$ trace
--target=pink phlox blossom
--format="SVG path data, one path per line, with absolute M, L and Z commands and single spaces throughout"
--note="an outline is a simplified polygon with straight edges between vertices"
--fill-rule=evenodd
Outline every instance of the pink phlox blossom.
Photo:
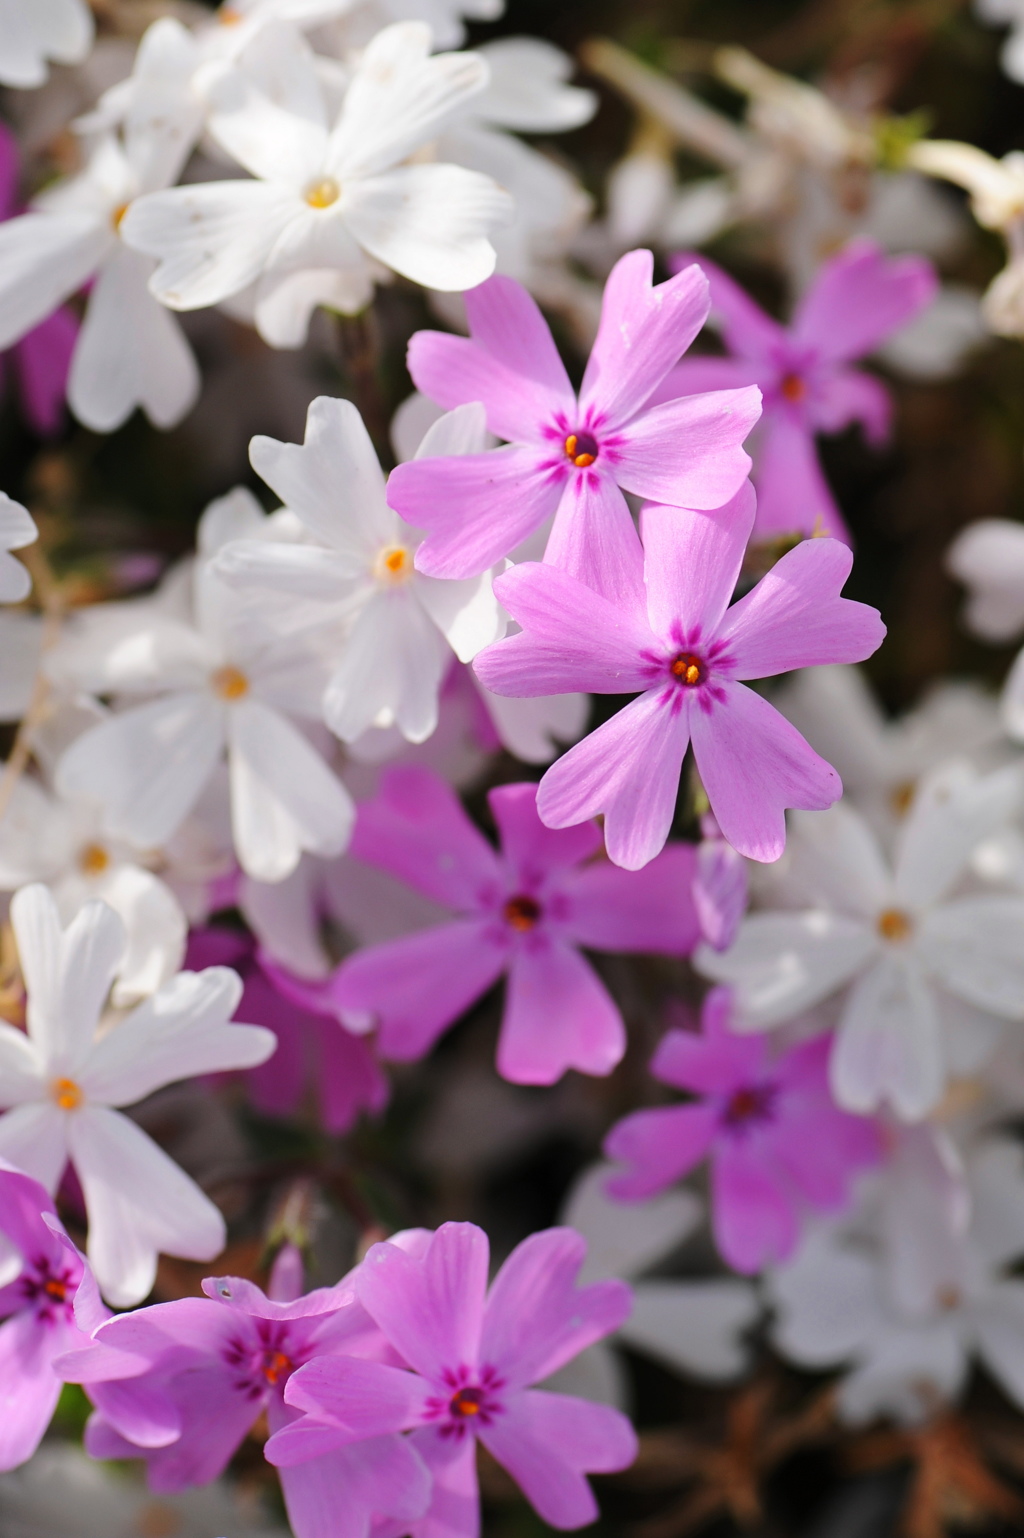
M 763 393 L 763 413 L 754 446 L 754 478 L 758 494 L 757 538 L 820 532 L 848 541 L 850 536 L 817 457 L 814 435 L 836 433 L 857 421 L 872 445 L 884 444 L 889 434 L 892 405 L 888 390 L 877 377 L 847 365 L 871 352 L 934 300 L 939 283 L 931 263 L 916 254 L 891 258 L 873 241 L 860 237 L 822 265 L 796 310 L 789 330 L 763 312 L 728 274 L 702 255 L 680 254 L 672 262 L 674 270 L 688 270 L 695 259 L 710 281 L 712 317 L 718 320 L 731 357 L 696 357 L 683 361 L 666 379 L 655 399 L 666 402 L 677 395 L 757 384 Z
M 701 820 L 702 839 L 696 850 L 696 865 L 692 889 L 695 906 L 703 937 L 715 950 L 724 951 L 732 945 L 747 907 L 749 894 L 749 878 L 744 860 L 722 835 L 716 819 L 708 812 Z
M 284 1402 L 284 1389 L 294 1371 L 321 1355 L 370 1354 L 394 1361 L 394 1355 L 354 1294 L 351 1276 L 332 1286 L 294 1297 L 299 1280 L 291 1253 L 272 1275 L 269 1297 L 251 1281 L 232 1276 L 204 1280 L 205 1298 L 187 1298 L 118 1315 L 93 1331 L 91 1346 L 61 1358 L 60 1369 L 68 1381 L 82 1382 L 97 1409 L 86 1427 L 85 1448 L 97 1458 L 144 1458 L 150 1489 L 166 1494 L 218 1478 L 256 1420 L 265 1412 L 272 1432 L 298 1417 Z M 430 1477 L 415 1450 L 397 1435 L 386 1433 L 354 1449 L 334 1448 L 280 1475 L 290 1522 L 297 1538 L 366 1538 L 376 1516 L 408 1525 L 425 1511 L 430 1495 Z
M 293 1115 L 308 1094 L 314 1096 L 324 1130 L 335 1135 L 349 1130 L 364 1111 L 379 1113 L 387 1103 L 390 1087 L 368 1040 L 345 1029 L 327 1007 L 315 1008 L 315 992 L 263 954 L 247 936 L 222 928 L 211 927 L 191 931 L 185 965 L 199 969 L 214 965 L 229 965 L 243 980 L 243 992 L 239 1007 L 240 1017 L 274 1031 L 278 1044 L 273 1060 L 243 1072 L 250 1101 L 255 1110 L 272 1118 Z
M 564 1530 L 590 1523 L 599 1513 L 585 1474 L 621 1470 L 636 1457 L 636 1437 L 628 1420 L 614 1408 L 530 1387 L 624 1323 L 631 1305 L 630 1289 L 617 1279 L 576 1287 L 587 1243 L 571 1229 L 556 1228 L 532 1235 L 514 1250 L 487 1291 L 489 1249 L 486 1234 L 471 1223 L 448 1223 L 416 1245 L 376 1244 L 354 1278 L 358 1297 L 410 1371 L 371 1361 L 347 1366 L 323 1358 L 294 1373 L 285 1390 L 286 1403 L 307 1413 L 267 1443 L 267 1458 L 286 1472 L 331 1443 L 346 1448 L 387 1431 L 412 1430 L 411 1442 L 434 1475 L 431 1511 L 412 1530 L 414 1538 L 474 1538 L 480 1527 L 475 1447 L 478 1439 L 515 1480 L 547 1524 Z
M 6 355 L 13 365 L 23 411 L 30 426 L 41 436 L 54 435 L 63 424 L 67 377 L 79 327 L 73 312 L 63 304 L 9 348 Z M 9 129 L 0 123 L 0 223 L 21 213 L 17 199 L 19 168 L 16 140 Z M 4 371 L 4 355 L 0 355 L 0 381 Z
M 0 1316 L 4 1321 L 0 1329 L 0 1471 L 17 1467 L 33 1455 L 52 1417 L 63 1384 L 52 1366 L 55 1358 L 87 1340 L 75 1319 L 74 1302 L 85 1271 L 84 1263 L 63 1233 L 46 1188 L 5 1161 L 0 1159 Z
M 736 493 L 751 465 L 741 446 L 759 414 L 759 391 L 753 387 L 676 399 L 648 410 L 648 400 L 705 322 L 709 307 L 706 281 L 695 265 L 661 285 L 652 286 L 653 257 L 642 249 L 622 257 L 607 280 L 598 334 L 577 400 L 544 318 L 528 291 L 509 277 L 495 276 L 465 295 L 470 339 L 434 332 L 417 332 L 410 343 L 408 364 L 417 387 L 447 409 L 475 400 L 484 403 L 488 428 L 507 445 L 484 453 L 422 460 L 398 466 L 388 481 L 388 501 L 407 521 L 430 531 L 416 553 L 417 568 L 433 576 L 453 578 L 477 575 L 517 548 L 527 536 L 554 516 L 544 558 L 612 596 L 631 589 L 636 532 L 623 492 L 709 510 L 723 505 Z
M 508 982 L 497 1059 L 499 1073 L 514 1083 L 551 1084 L 569 1068 L 605 1075 L 622 1059 L 626 1038 L 621 1013 L 580 949 L 687 955 L 699 934 L 690 890 L 694 858 L 692 845 L 674 845 L 643 874 L 622 872 L 602 857 L 601 831 L 592 821 L 558 833 L 544 826 L 537 813 L 535 784 L 498 786 L 487 798 L 502 844 L 497 852 L 468 818 L 452 788 L 426 770 L 409 765 L 385 773 L 377 798 L 361 804 L 351 852 L 355 859 L 379 866 L 454 912 L 453 921 L 359 951 L 344 960 L 325 991 L 343 1017 L 376 1021 L 378 1049 L 385 1058 L 408 1060 L 423 1056 L 442 1032 L 504 975 Z
M 730 997 L 727 989 L 714 989 L 705 1000 L 701 1034 L 673 1028 L 663 1038 L 650 1065 L 654 1078 L 696 1097 L 684 1105 L 644 1109 L 628 1115 L 613 1128 L 603 1144 L 606 1156 L 629 1167 L 608 1181 L 609 1194 L 621 1200 L 643 1200 L 665 1189 L 705 1159 L 709 1159 L 713 1233 L 721 1254 L 735 1270 L 749 1274 L 791 1255 L 799 1238 L 802 1213 L 808 1208 L 838 1213 L 850 1203 L 855 1175 L 880 1158 L 881 1140 L 874 1121 L 838 1110 L 831 1098 L 826 1071 L 831 1040 L 824 1035 L 773 1056 L 763 1037 L 739 1036 L 729 1031 Z
M 738 853 L 771 863 L 785 848 L 785 808 L 824 809 L 841 795 L 840 777 L 770 704 L 742 682 L 828 662 L 862 660 L 877 648 L 886 632 L 876 609 L 839 597 L 852 565 L 850 549 L 834 539 L 808 540 L 786 553 L 753 589 L 729 607 L 755 516 L 753 491 L 747 482 L 728 509 L 715 514 L 648 504 L 641 515 L 644 567 L 638 570 L 638 597 L 613 601 L 552 566 L 526 562 L 498 578 L 494 591 L 523 630 L 481 651 L 473 666 L 486 685 L 497 693 L 527 695 L 576 690 L 618 695 L 638 691 L 639 697 L 564 754 L 543 776 L 536 805 L 546 826 L 565 829 L 603 812 L 608 853 L 615 863 L 635 871 L 655 857 L 664 845 L 674 816 L 681 763 L 690 742 L 712 811 L 724 836 Z

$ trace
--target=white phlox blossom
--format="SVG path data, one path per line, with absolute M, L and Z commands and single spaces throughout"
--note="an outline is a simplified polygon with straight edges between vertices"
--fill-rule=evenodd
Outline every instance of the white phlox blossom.
M 105 1297 L 122 1307 L 140 1301 L 152 1289 L 158 1252 L 211 1261 L 225 1245 L 225 1227 L 220 1212 L 188 1177 L 118 1107 L 133 1105 L 166 1084 L 196 1075 L 258 1065 L 276 1049 L 276 1036 L 261 1027 L 228 1024 L 243 991 L 238 976 L 225 967 L 178 975 L 121 1020 L 101 1021 L 101 1014 L 123 954 L 125 937 L 121 919 L 102 901 L 89 902 L 63 930 L 55 901 L 44 886 L 23 887 L 12 900 L 11 916 L 27 994 L 27 1034 L 0 1023 L 0 1107 L 0 1155 L 55 1191 L 69 1160 L 81 1181 L 89 1219 L 88 1256 Z
M 564 1202 L 560 1222 L 582 1234 L 587 1241 L 587 1254 L 581 1274 L 585 1284 L 614 1277 L 631 1282 L 634 1302 L 630 1317 L 614 1338 L 680 1373 L 708 1381 L 724 1382 L 739 1376 L 749 1363 L 750 1353 L 742 1335 L 756 1323 L 762 1309 L 753 1285 L 739 1278 L 685 1279 L 643 1276 L 699 1228 L 703 1212 L 699 1199 L 688 1191 L 669 1192 L 644 1202 L 626 1204 L 608 1199 L 603 1190 L 613 1166 L 601 1163 L 582 1173 Z M 547 1382 L 547 1388 L 628 1408 L 629 1395 L 622 1363 L 612 1344 L 604 1340 L 589 1347 Z
M 31 578 L 24 565 L 8 552 L 33 544 L 38 539 L 38 529 L 27 509 L 0 491 L 0 602 L 9 603 L 19 602 L 27 596 L 31 588 Z
M 974 10 L 980 20 L 991 25 L 1010 28 L 1009 34 L 1005 40 L 1000 57 L 1001 66 L 1009 78 L 1019 84 L 1024 82 L 1024 0 L 975 0 Z
M 968 1158 L 969 1213 L 954 1199 L 941 1150 L 927 1147 L 931 1134 L 921 1128 L 916 1146 L 898 1149 L 874 1199 L 874 1210 L 812 1228 L 794 1260 L 769 1275 L 766 1289 L 776 1312 L 774 1345 L 794 1363 L 813 1369 L 850 1364 L 839 1385 L 838 1408 L 843 1420 L 860 1424 L 883 1414 L 911 1423 L 927 1420 L 955 1400 L 966 1384 L 972 1359 L 976 1356 L 1015 1402 L 1024 1408 L 1024 1283 L 1009 1273 L 1024 1251 L 1024 1180 L 1019 1147 L 997 1137 L 980 1144 Z
M 749 1031 L 774 1027 L 847 987 L 830 1062 L 832 1092 L 845 1109 L 867 1113 L 886 1103 L 905 1121 L 924 1117 L 939 1102 L 949 1073 L 974 1071 L 999 1041 L 999 1020 L 1024 1021 L 1024 898 L 965 890 L 963 877 L 976 846 L 1015 814 L 1021 800 L 1021 773 L 1014 767 L 981 777 L 965 763 L 955 761 L 940 768 L 921 784 L 897 842 L 891 868 L 866 822 L 848 806 L 794 815 L 789 882 L 806 893 L 804 910 L 757 912 L 743 919 L 735 944 L 723 954 L 702 945 L 694 962 L 704 975 L 734 987 L 736 1028 Z
M 84 684 L 97 693 L 114 695 L 120 703 L 142 696 L 145 702 L 118 711 L 77 738 L 60 760 L 55 779 L 60 794 L 100 805 L 106 832 L 145 848 L 164 846 L 196 805 L 227 751 L 233 838 L 239 865 L 258 880 L 279 881 L 295 868 L 303 851 L 338 854 L 348 843 L 355 811 L 350 795 L 309 738 L 289 717 L 297 716 L 315 730 L 326 672 L 323 660 L 304 634 L 288 634 L 275 625 L 272 606 L 251 607 L 212 575 L 209 562 L 221 543 L 243 532 L 265 536 L 278 526 L 264 517 L 248 492 L 212 503 L 201 521 L 191 617 L 179 618 L 145 602 L 136 608 L 127 627 L 115 620 L 77 660 L 85 670 Z
M 968 589 L 965 619 L 970 629 L 984 639 L 993 642 L 1004 642 L 1024 632 L 1024 527 L 1008 520 L 986 519 L 969 526 L 954 542 L 947 555 L 948 568 Z M 1002 719 L 1007 734 L 1017 742 L 1024 740 L 1024 654 L 1023 650 L 1015 660 L 1005 680 L 1001 700 Z
M 971 682 L 956 680 L 936 684 L 913 709 L 896 718 L 886 718 L 861 669 L 851 665 L 829 665 L 801 671 L 772 697 L 775 704 L 821 755 L 834 765 L 842 777 L 845 798 L 858 808 L 882 837 L 891 841 L 909 811 L 919 779 L 938 763 L 955 756 L 968 758 L 979 767 L 994 767 L 1006 750 L 996 698 Z
M 10 892 L 39 880 L 49 885 L 63 922 L 68 923 L 89 900 L 102 899 L 119 915 L 125 927 L 126 943 L 111 994 L 114 1006 L 123 1008 L 151 994 L 179 970 L 186 949 L 187 918 L 175 893 L 149 865 L 157 863 L 157 852 L 141 850 L 105 834 L 99 805 L 69 801 L 49 793 L 37 780 L 20 778 L 0 819 L 0 891 Z
M 440 131 L 445 119 L 487 83 L 487 65 L 474 53 L 430 55 L 430 28 L 412 21 L 387 28 L 371 41 L 352 75 L 335 122 L 331 124 L 314 56 L 302 34 L 281 22 L 262 26 L 232 65 L 210 74 L 205 85 L 209 133 L 251 176 L 173 188 L 138 201 L 124 220 L 123 236 L 135 248 L 159 260 L 150 289 L 164 304 L 181 311 L 218 304 L 256 285 L 254 318 L 261 334 L 274 346 L 300 346 L 312 311 L 321 302 L 351 314 L 369 303 L 379 269 L 390 269 L 431 288 L 459 291 L 482 282 L 494 269 L 495 255 L 487 234 L 512 215 L 511 199 L 492 179 L 454 165 L 409 163 L 409 157 Z
M 324 722 L 342 741 L 354 742 L 372 727 L 395 726 L 408 741 L 423 742 L 437 727 L 439 690 L 454 653 L 463 662 L 504 633 L 506 619 L 493 593 L 491 574 L 459 581 L 430 578 L 416 571 L 413 558 L 422 535 L 403 522 L 387 504 L 385 480 L 362 419 L 350 401 L 319 396 L 308 409 L 305 440 L 301 446 L 256 436 L 249 449 L 253 466 L 317 543 L 238 542 L 226 545 L 215 563 L 216 576 L 236 589 L 274 593 L 294 604 L 296 623 L 319 612 L 339 638 L 322 704 Z M 419 450 L 424 456 L 474 452 L 484 447 L 484 408 L 472 403 L 447 414 L 429 430 Z
M 175 182 L 192 144 L 174 112 L 164 110 L 191 69 L 191 42 L 184 30 L 170 21 L 148 30 L 135 61 L 139 90 L 120 135 L 106 134 L 98 140 L 83 171 L 37 196 L 30 212 L 0 225 L 0 349 L 11 346 L 90 280 L 92 284 L 68 379 L 68 403 L 78 419 L 95 431 L 112 432 L 140 405 L 157 427 L 169 428 L 181 420 L 199 396 L 199 368 L 177 320 L 147 291 L 154 262 L 124 245 L 125 212 L 135 197 Z
M 75 64 L 85 59 L 93 43 L 94 27 L 91 10 L 84 0 L 0 0 L 0 84 L 20 88 L 35 88 L 47 80 L 48 63 Z

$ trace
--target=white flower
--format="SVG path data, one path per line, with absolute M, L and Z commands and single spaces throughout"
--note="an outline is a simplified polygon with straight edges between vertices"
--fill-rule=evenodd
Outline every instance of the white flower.
M 140 90 L 137 108 L 126 117 L 123 138 L 102 137 L 82 173 L 42 193 L 29 213 L 0 225 L 0 349 L 10 347 L 88 281 L 94 280 L 69 372 L 68 401 L 77 418 L 95 431 L 113 431 L 140 405 L 157 427 L 169 428 L 182 419 L 199 395 L 198 367 L 176 319 L 150 295 L 147 286 L 154 263 L 123 244 L 125 210 L 137 195 L 174 182 L 191 146 L 173 112 L 164 115 L 165 102 L 177 100 L 179 84 L 191 68 L 190 40 L 184 30 L 168 20 L 149 30 L 134 64 Z
M 12 900 L 11 914 L 27 995 L 27 1034 L 0 1024 L 0 1105 L 13 1108 L 0 1118 L 0 1154 L 55 1192 L 67 1161 L 72 1163 L 83 1188 L 89 1219 L 88 1256 L 106 1298 L 119 1306 L 138 1302 L 152 1289 L 158 1252 L 211 1261 L 223 1247 L 226 1232 L 221 1214 L 185 1174 L 133 1122 L 113 1108 L 136 1103 L 163 1085 L 200 1074 L 252 1066 L 264 1061 L 277 1046 L 273 1033 L 257 1027 L 228 1024 L 243 991 L 238 977 L 225 967 L 180 974 L 120 1022 L 101 1028 L 100 1017 L 125 947 L 122 920 L 103 902 L 90 902 L 62 932 L 56 903 L 43 885 L 23 887 Z
M 980 20 L 995 26 L 1007 26 L 1011 29 L 1002 49 L 1000 60 L 1003 69 L 1009 78 L 1019 84 L 1024 82 L 1024 0 L 975 0 L 975 11 Z
M 48 79 L 47 61 L 65 64 L 81 63 L 86 57 L 93 42 L 94 29 L 91 11 L 85 0 L 0 0 L 0 84 L 20 88 L 38 87 Z
M 227 748 L 234 847 L 243 870 L 260 880 L 278 881 L 295 869 L 303 850 L 336 855 L 348 844 L 354 813 L 351 797 L 307 737 L 287 718 L 292 714 L 316 720 L 326 672 L 322 660 L 303 635 L 289 635 L 274 627 L 272 606 L 250 607 L 210 574 L 209 559 L 224 540 L 243 532 L 261 533 L 267 523 L 248 492 L 212 503 L 199 526 L 201 560 L 194 576 L 194 618 L 178 618 L 145 601 L 123 621 L 114 613 L 93 644 L 95 673 L 82 681 L 95 692 L 147 697 L 146 702 L 112 715 L 77 739 L 59 761 L 55 780 L 60 794 L 100 804 L 107 833 L 146 848 L 165 845 L 196 804 Z M 88 645 L 79 663 L 92 661 Z
M 1004 519 L 983 519 L 971 524 L 960 533 L 947 552 L 947 567 L 968 589 L 968 599 L 965 618 L 970 629 L 985 640 L 1002 643 L 1024 631 L 1024 525 Z
M 887 1101 L 904 1120 L 918 1120 L 939 1102 L 949 1069 L 972 1070 L 991 1051 L 998 1033 L 994 1018 L 1024 1021 L 1024 898 L 1001 895 L 956 895 L 955 887 L 977 845 L 1016 811 L 1021 789 L 1019 772 L 1012 768 L 981 778 L 961 762 L 941 768 L 920 787 L 898 842 L 891 871 L 867 823 L 845 806 L 793 816 L 791 883 L 802 885 L 813 905 L 804 911 L 759 912 L 744 919 L 735 944 L 723 954 L 702 945 L 695 959 L 700 972 L 735 988 L 737 1029 L 758 1031 L 779 1024 L 852 984 L 841 1011 L 829 1069 L 835 1099 L 849 1110 L 867 1113 Z
M 667 1193 L 646 1202 L 625 1204 L 607 1199 L 603 1189 L 613 1167 L 601 1163 L 588 1170 L 576 1181 L 563 1206 L 559 1221 L 581 1233 L 587 1241 L 587 1254 L 581 1274 L 581 1285 L 613 1277 L 631 1282 L 634 1302 L 630 1317 L 614 1338 L 686 1375 L 713 1381 L 725 1381 L 739 1376 L 749 1362 L 749 1352 L 741 1337 L 758 1319 L 761 1310 L 754 1287 L 739 1278 L 684 1279 L 654 1278 L 636 1280 L 690 1236 L 701 1220 L 702 1210 L 698 1199 L 686 1190 Z M 622 1406 L 629 1400 L 620 1359 L 607 1341 L 593 1345 L 546 1382 L 551 1389 Z
M 495 21 L 504 13 L 504 0 L 355 0 L 336 21 L 321 29 L 321 35 L 343 55 L 353 48 L 363 47 L 383 27 L 392 23 L 413 20 L 424 22 L 429 26 L 437 49 L 460 48 L 466 39 L 466 20 Z
M 884 837 L 891 837 L 909 811 L 919 779 L 937 763 L 954 756 L 977 758 L 984 764 L 1001 741 L 1002 731 L 996 700 L 976 685 L 961 680 L 938 683 L 913 710 L 895 719 L 886 718 L 871 691 L 863 671 L 855 666 L 830 665 L 802 671 L 773 697 L 773 702 L 842 776 L 844 791 Z
M 332 128 L 312 53 L 300 33 L 280 23 L 260 28 L 234 67 L 224 70 L 207 84 L 210 133 L 254 178 L 185 186 L 139 199 L 124 220 L 123 235 L 135 248 L 159 259 L 151 291 L 173 309 L 186 310 L 217 304 L 256 284 L 255 319 L 261 334 L 275 346 L 300 344 L 313 308 L 321 303 L 352 313 L 369 303 L 379 263 L 431 288 L 461 291 L 488 278 L 496 260 L 486 234 L 512 212 L 508 196 L 491 179 L 453 165 L 402 163 L 439 130 L 444 119 L 486 83 L 487 67 L 476 54 L 430 55 L 430 28 L 412 21 L 385 29 L 370 43 L 352 77 Z
M 0 491 L 0 602 L 9 603 L 22 601 L 31 590 L 31 578 L 23 565 L 8 553 L 12 550 L 22 548 L 35 542 L 38 537 L 38 530 L 28 510 Z
M 325 723 L 341 740 L 352 743 L 370 728 L 395 725 L 408 741 L 423 742 L 437 726 L 439 691 L 453 653 L 465 662 L 504 632 L 505 618 L 493 594 L 490 575 L 458 581 L 430 578 L 416 571 L 413 558 L 421 536 L 387 506 L 385 480 L 358 410 L 346 400 L 320 396 L 310 405 L 302 447 L 256 436 L 249 449 L 253 466 L 317 543 L 285 544 L 241 542 L 225 546 L 214 567 L 217 575 L 237 588 L 287 595 L 295 607 L 296 624 L 318 604 L 325 624 L 344 624 L 322 703 Z M 472 403 L 447 414 L 430 429 L 419 450 L 424 455 L 467 453 L 484 446 L 484 409 Z
M 62 800 L 47 793 L 37 782 L 23 777 L 18 781 L 0 820 L 0 891 L 12 891 L 31 882 L 43 881 L 51 888 L 62 920 L 68 923 L 89 900 L 102 899 L 120 916 L 126 930 L 126 945 L 113 988 L 112 1003 L 123 1008 L 152 993 L 178 971 L 184 957 L 188 923 L 176 896 L 161 878 L 146 868 L 147 854 L 103 833 L 99 806 Z
M 1005 1141 L 992 1141 L 973 1156 L 968 1167 L 972 1208 L 969 1227 L 949 1209 L 948 1192 L 919 1150 L 912 1151 L 917 1171 L 895 1172 L 891 1192 L 882 1198 L 878 1222 L 867 1236 L 849 1222 L 812 1229 L 795 1260 L 768 1277 L 769 1294 L 778 1316 L 773 1338 L 779 1351 L 802 1366 L 819 1369 L 843 1362 L 853 1366 L 839 1387 L 839 1411 L 845 1420 L 859 1424 L 883 1413 L 911 1423 L 929 1418 L 960 1393 L 966 1382 L 971 1356 L 976 1354 L 1015 1402 L 1024 1407 L 1024 1283 L 1007 1276 L 1009 1265 L 1024 1252 L 1024 1179 L 1019 1148 Z M 915 1252 L 901 1278 L 894 1244 Z

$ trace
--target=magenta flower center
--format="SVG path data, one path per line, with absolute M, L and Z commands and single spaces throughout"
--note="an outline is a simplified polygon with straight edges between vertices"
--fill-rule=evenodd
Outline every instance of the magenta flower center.
M 473 1417 L 479 1415 L 483 1407 L 484 1395 L 482 1389 L 475 1387 L 468 1387 L 459 1390 L 451 1399 L 449 1407 L 452 1414 L 461 1417 Z
M 676 656 L 670 663 L 670 671 L 679 682 L 689 687 L 693 687 L 703 682 L 707 675 L 707 668 L 704 660 L 694 653 L 690 652 L 684 652 Z
M 262 1372 L 266 1380 L 271 1386 L 275 1386 L 281 1378 L 290 1372 L 293 1364 L 287 1355 L 277 1350 L 267 1350 L 263 1356 Z
M 512 897 L 506 903 L 503 910 L 504 919 L 511 928 L 520 932 L 527 932 L 534 928 L 542 916 L 542 906 L 533 898 L 523 893 Z
M 726 1102 L 722 1115 L 724 1125 L 734 1131 L 740 1131 L 772 1119 L 778 1088 L 772 1083 L 743 1086 L 733 1092 Z
M 587 432 L 569 433 L 564 442 L 565 454 L 577 468 L 585 468 L 594 463 L 599 453 L 599 445 L 593 435 Z
M 504 1409 L 497 1392 L 504 1386 L 504 1380 L 488 1365 L 476 1370 L 461 1365 L 456 1371 L 446 1370 L 443 1375 L 442 1393 L 427 1400 L 425 1408 L 426 1420 L 438 1423 L 439 1433 L 444 1437 L 459 1440 L 473 1433 L 476 1428 L 489 1426 Z
M 71 1310 L 70 1298 L 75 1286 L 75 1279 L 70 1271 L 53 1272 L 45 1260 L 36 1260 L 33 1267 L 22 1275 L 21 1288 L 30 1303 L 35 1306 L 39 1314 L 46 1318 L 53 1318 L 61 1307 L 70 1315 Z

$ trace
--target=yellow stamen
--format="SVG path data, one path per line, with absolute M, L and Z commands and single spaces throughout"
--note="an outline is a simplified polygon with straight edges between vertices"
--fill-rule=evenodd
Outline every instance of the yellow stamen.
M 410 578 L 414 571 L 412 553 L 407 547 L 400 545 L 386 546 L 379 552 L 374 565 L 374 574 L 378 580 L 391 584 L 402 582 Z
M 235 667 L 228 665 L 214 671 L 210 679 L 210 685 L 216 695 L 226 701 L 236 701 L 244 697 L 249 691 L 249 682 L 245 674 Z
M 95 876 L 101 874 L 109 868 L 111 862 L 109 854 L 103 846 L 97 843 L 89 843 L 81 850 L 78 863 L 82 873 L 89 876 Z
M 593 447 L 593 452 L 588 448 L 580 449 L 580 435 L 575 433 L 567 436 L 564 443 L 565 452 L 575 466 L 579 468 L 586 468 L 595 462 L 597 445 L 589 435 L 583 435 L 585 442 Z
M 910 917 L 901 910 L 893 908 L 885 910 L 879 915 L 877 922 L 877 929 L 880 935 L 887 941 L 894 943 L 904 942 L 910 937 L 913 927 Z
M 915 784 L 911 779 L 894 787 L 890 794 L 890 803 L 893 813 L 898 817 L 904 817 L 909 810 L 915 791 Z
M 309 206 L 319 209 L 327 208 L 336 202 L 340 196 L 341 190 L 339 183 L 332 177 L 325 176 L 311 183 L 306 189 L 304 195 L 305 200 Z
M 112 224 L 115 232 L 119 232 L 123 220 L 130 206 L 130 202 L 125 202 L 117 207 L 113 212 L 111 216 Z
M 64 1111 L 71 1111 L 77 1109 L 82 1103 L 84 1097 L 81 1089 L 73 1080 L 66 1078 L 58 1078 L 51 1084 L 51 1095 L 57 1106 Z
M 691 654 L 685 654 L 675 658 L 669 667 L 672 674 L 688 685 L 693 686 L 700 682 L 702 675 L 700 659 Z
M 229 5 L 222 5 L 217 12 L 217 20 L 222 25 L 231 26 L 240 24 L 244 18 L 242 12 L 235 8 Z

